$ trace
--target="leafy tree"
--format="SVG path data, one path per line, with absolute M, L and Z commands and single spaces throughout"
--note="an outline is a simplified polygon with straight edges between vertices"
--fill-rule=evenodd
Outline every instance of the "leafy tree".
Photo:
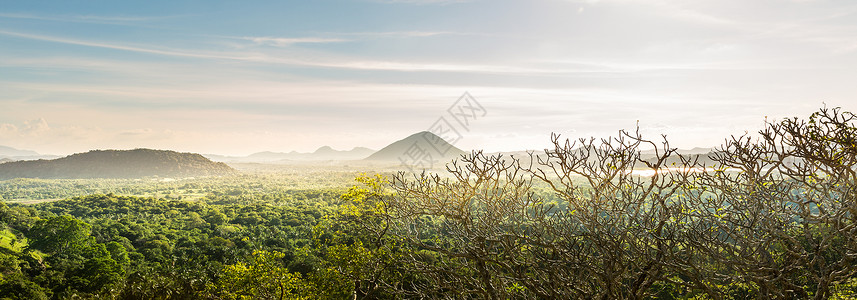
M 381 176 L 359 176 L 356 180 L 363 185 L 353 187 L 340 196 L 341 203 L 338 211 L 321 220 L 313 229 L 312 248 L 306 247 L 300 252 L 302 257 L 313 255 L 319 257 L 321 261 L 316 269 L 308 278 L 311 283 L 312 292 L 324 298 L 386 299 L 401 295 L 404 290 L 398 287 L 411 284 L 413 279 L 404 273 L 395 257 L 403 255 L 404 248 L 399 247 L 399 243 L 386 234 L 383 229 L 385 223 L 384 206 L 379 197 L 383 192 L 385 182 Z
M 81 267 L 70 272 L 68 279 L 76 289 L 82 292 L 91 293 L 98 292 L 106 287 L 119 282 L 124 278 L 125 272 L 122 264 L 113 259 L 114 253 L 110 252 L 104 244 L 93 244 L 88 246 L 83 253 L 84 261 Z M 121 246 L 117 249 L 113 243 L 111 248 L 118 253 L 114 254 L 120 259 L 123 258 L 120 251 L 125 250 Z
M 283 252 L 255 251 L 249 263 L 240 262 L 236 264 L 227 266 L 223 269 L 223 273 L 216 285 L 209 285 L 208 292 L 212 297 L 220 299 L 308 299 L 303 294 L 305 284 L 299 274 L 289 272 L 282 264 Z
M 70 216 L 65 215 L 38 221 L 29 232 L 28 237 L 30 241 L 29 247 L 33 249 L 52 254 L 69 252 L 74 253 L 81 251 L 90 240 L 90 235 L 91 225 Z
M 20 273 L 21 271 L 19 264 L 22 262 L 18 260 L 18 256 L 11 253 L 6 253 L 7 251 L 6 249 L 0 248 L 0 278 L 5 275 Z
M 29 280 L 22 274 L 17 273 L 15 274 L 0 277 L 0 296 L 3 299 L 26 300 L 44 300 L 48 299 L 48 294 L 37 284 Z

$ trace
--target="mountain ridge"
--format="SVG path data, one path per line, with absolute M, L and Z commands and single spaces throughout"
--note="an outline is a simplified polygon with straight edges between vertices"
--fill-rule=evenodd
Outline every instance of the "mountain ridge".
M 29 150 L 25 150 L 17 149 L 12 147 L 4 146 L 0 145 L 0 157 L 8 157 L 8 158 L 20 156 L 36 156 L 41 155 L 35 151 Z
M 154 176 L 165 177 L 196 177 L 230 175 L 238 172 L 224 163 L 214 162 L 196 153 L 180 153 L 175 151 L 146 149 L 130 150 L 94 150 L 83 153 L 77 153 L 61 158 L 48 160 L 20 161 L 7 162 L 0 165 L 0 180 L 20 178 L 65 179 L 90 178 L 137 178 Z
M 350 150 L 337 150 L 329 146 L 322 146 L 312 152 L 305 153 L 296 151 L 282 152 L 265 151 L 253 153 L 244 157 L 236 156 L 230 156 L 210 154 L 203 154 L 205 157 L 215 161 L 224 162 L 257 162 L 270 163 L 294 161 L 314 161 L 337 160 L 359 160 L 367 157 L 376 151 L 365 147 L 355 147 Z

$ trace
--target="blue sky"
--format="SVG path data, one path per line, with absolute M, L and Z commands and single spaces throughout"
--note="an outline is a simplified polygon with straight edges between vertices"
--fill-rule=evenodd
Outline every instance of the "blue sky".
M 619 129 L 633 129 L 638 120 L 643 133 L 653 138 L 665 133 L 677 147 L 716 146 L 729 135 L 760 129 L 764 121 L 806 115 L 824 105 L 857 111 L 857 3 L 850 1 L 803 0 L 799 1 L 561 0 L 512 1 L 508 0 L 196 1 L 0 1 L 0 145 L 58 154 L 108 148 L 121 149 L 143 147 L 195 152 L 243 155 L 259 151 L 311 151 L 325 144 L 341 150 L 359 146 L 378 148 L 412 133 L 428 129 L 467 90 L 488 112 L 461 131 L 463 138 L 455 145 L 465 149 L 507 150 L 542 149 L 548 145 L 551 131 L 571 138 L 614 135 Z

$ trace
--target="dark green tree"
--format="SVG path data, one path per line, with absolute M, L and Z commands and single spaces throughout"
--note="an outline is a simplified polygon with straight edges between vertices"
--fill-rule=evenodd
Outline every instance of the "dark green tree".
M 36 223 L 30 231 L 28 235 L 30 248 L 50 254 L 67 253 L 76 253 L 82 250 L 91 240 L 90 235 L 91 225 L 68 215 L 64 215 L 38 221 Z

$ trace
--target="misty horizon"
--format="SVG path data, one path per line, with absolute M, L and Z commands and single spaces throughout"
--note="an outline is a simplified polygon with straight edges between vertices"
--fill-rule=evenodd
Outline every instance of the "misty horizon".
M 358 146 L 342 149 L 337 148 L 325 145 L 319 147 L 314 150 L 304 152 L 293 150 L 280 151 L 276 150 L 264 150 L 243 154 L 228 154 L 212 152 L 198 151 L 183 151 L 172 149 L 162 149 L 146 147 L 115 148 L 91 149 L 85 151 L 69 153 L 47 153 L 39 152 L 28 149 L 22 149 L 1 145 L 0 148 L 7 148 L 11 150 L 31 153 L 25 153 L 14 155 L 4 155 L 0 150 L 0 158 L 5 157 L 16 157 L 20 158 L 50 156 L 55 156 L 59 157 L 96 151 L 115 150 L 136 150 L 143 149 L 173 151 L 184 153 L 197 153 L 206 156 L 229 158 L 244 158 L 251 157 L 255 155 L 274 154 L 281 155 L 308 155 L 315 154 L 323 150 L 330 150 L 338 152 L 345 152 L 368 151 L 372 153 L 376 152 L 390 144 L 376 148 Z M 490 151 L 483 149 L 475 148 L 477 149 L 461 149 L 466 152 L 475 151 L 481 151 L 485 153 L 508 153 L 534 151 L 537 155 L 540 151 L 551 149 L 549 148 L 538 149 L 524 148 L 509 150 Z M 718 148 L 717 147 L 705 147 L 675 148 L 681 153 L 696 153 L 700 151 L 706 152 Z M 645 145 L 641 147 L 644 153 L 652 152 L 652 148 Z M 571 141 L 577 141 L 573 137 Z M 397 142 L 392 140 L 390 143 Z

